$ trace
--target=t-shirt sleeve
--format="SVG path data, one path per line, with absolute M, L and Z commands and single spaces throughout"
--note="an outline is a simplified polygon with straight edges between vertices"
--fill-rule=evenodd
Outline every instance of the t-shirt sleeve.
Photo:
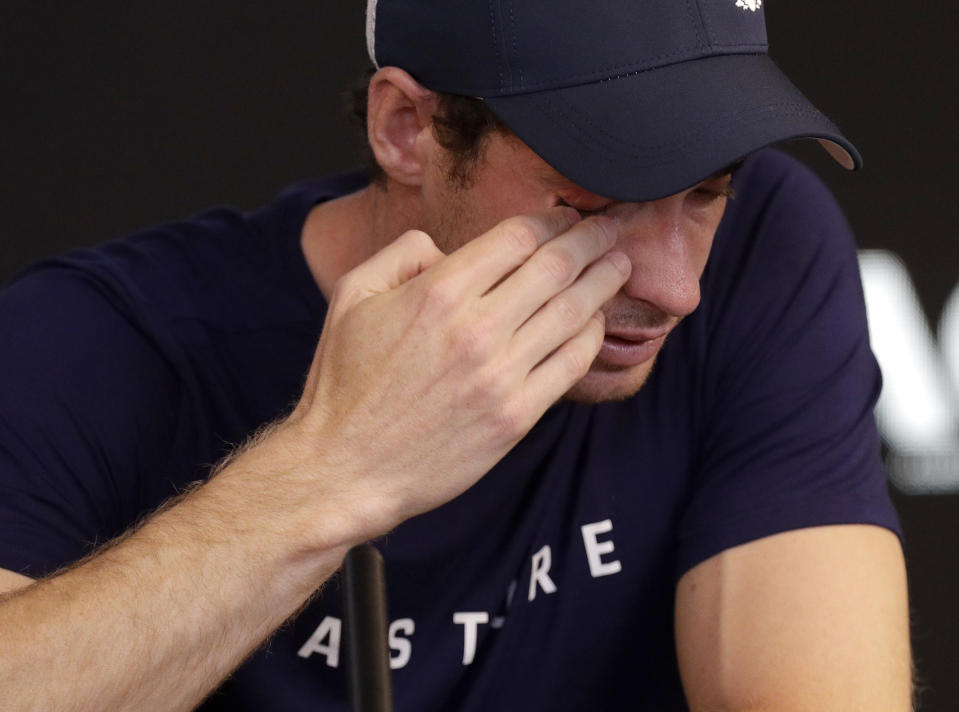
M 873 411 L 882 384 L 879 370 L 870 348 L 854 240 L 844 217 L 828 191 L 803 167 L 765 176 L 766 195 L 759 208 L 739 211 L 734 249 L 725 249 L 709 268 L 711 299 L 701 322 L 706 348 L 702 355 L 701 432 L 693 493 L 680 525 L 677 575 L 724 549 L 779 532 L 813 526 L 847 523 L 871 523 L 899 532 L 898 518 L 889 498 Z
M 143 475 L 162 471 L 167 466 L 165 453 L 176 434 L 178 415 L 176 382 L 170 367 L 135 326 L 107 298 L 102 287 L 85 275 L 66 269 L 51 268 L 30 272 L 0 293 L 0 329 L 4 346 L 0 350 L 0 566 L 36 578 L 74 561 L 127 528 L 156 496 Z

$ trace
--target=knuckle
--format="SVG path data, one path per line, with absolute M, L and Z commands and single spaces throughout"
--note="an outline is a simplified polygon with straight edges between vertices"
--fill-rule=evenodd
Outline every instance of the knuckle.
M 520 255 L 527 257 L 533 254 L 539 246 L 539 238 L 537 228 L 532 218 L 525 216 L 517 216 L 507 219 L 503 224 L 506 239 L 511 248 L 515 249 Z
M 591 331 L 598 348 L 601 344 L 605 334 L 606 317 L 604 312 L 600 311 L 595 311 L 587 323 L 586 328 Z
M 334 285 L 331 297 L 331 303 L 340 303 L 350 301 L 352 296 L 360 289 L 360 278 L 355 269 L 344 274 L 337 279 Z
M 555 248 L 544 251 L 540 259 L 541 266 L 553 279 L 562 284 L 569 283 L 573 279 L 576 269 L 576 261 L 573 255 L 569 251 L 559 248 Z
M 431 237 L 424 231 L 416 229 L 411 229 L 401 235 L 399 240 L 410 245 L 412 247 L 423 249 L 427 249 L 436 246 Z
M 493 413 L 493 427 L 496 436 L 503 439 L 512 440 L 522 437 L 528 429 L 529 415 L 525 403 L 520 399 L 505 400 Z
M 482 322 L 467 323 L 451 330 L 450 338 L 454 355 L 459 359 L 471 364 L 481 364 L 487 362 L 490 357 L 492 344 L 489 335 L 489 331 Z M 493 381 L 488 375 L 480 376 L 479 383 L 483 390 L 489 390 L 490 386 Z
M 586 375 L 592 362 L 592 358 L 581 349 L 571 348 L 561 353 L 562 367 L 571 380 L 579 380 Z
M 553 307 L 562 326 L 572 326 L 577 325 L 583 321 L 583 310 L 580 304 L 568 294 L 560 294 L 553 298 Z
M 504 398 L 508 391 L 505 377 L 501 370 L 495 368 L 488 364 L 485 368 L 477 369 L 472 391 L 472 399 L 486 409 L 495 409 Z
M 452 279 L 447 278 L 430 280 L 423 285 L 421 300 L 421 312 L 428 320 L 434 320 L 452 311 L 457 302 L 457 291 Z

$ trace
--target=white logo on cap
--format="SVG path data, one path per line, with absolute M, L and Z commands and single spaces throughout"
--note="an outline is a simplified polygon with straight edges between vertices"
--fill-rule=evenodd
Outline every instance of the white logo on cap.
M 736 6 L 745 10 L 749 10 L 754 12 L 760 9 L 762 5 L 762 0 L 736 0 Z

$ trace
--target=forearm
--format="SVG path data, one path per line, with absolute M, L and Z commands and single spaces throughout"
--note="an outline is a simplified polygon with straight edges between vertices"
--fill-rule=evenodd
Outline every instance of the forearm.
M 296 536 L 296 511 L 284 516 L 266 494 L 271 473 L 254 473 L 255 463 L 242 460 L 231 469 L 153 517 L 139 529 L 82 564 L 0 600 L 0 696 L 5 710 L 191 710 L 307 599 L 339 565 L 348 545 L 335 545 L 325 550 L 309 549 Z

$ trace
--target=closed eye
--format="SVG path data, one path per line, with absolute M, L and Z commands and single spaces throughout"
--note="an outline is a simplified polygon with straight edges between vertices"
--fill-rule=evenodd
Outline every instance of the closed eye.
M 584 210 L 576 207 L 570 204 L 561 197 L 557 197 L 557 201 L 556 206 L 571 207 L 578 211 L 583 218 L 591 216 L 604 214 L 613 203 L 611 203 L 603 207 L 596 210 Z
M 729 181 L 724 185 L 717 188 L 711 188 L 706 185 L 703 185 L 695 189 L 694 192 L 708 198 L 715 199 L 722 198 L 735 199 L 736 195 L 735 189 Z
M 720 198 L 735 199 L 736 195 L 736 191 L 732 184 L 732 181 L 737 172 L 741 169 L 744 163 L 744 159 L 741 159 L 714 174 L 696 187 L 693 192 L 701 196 L 714 200 Z

